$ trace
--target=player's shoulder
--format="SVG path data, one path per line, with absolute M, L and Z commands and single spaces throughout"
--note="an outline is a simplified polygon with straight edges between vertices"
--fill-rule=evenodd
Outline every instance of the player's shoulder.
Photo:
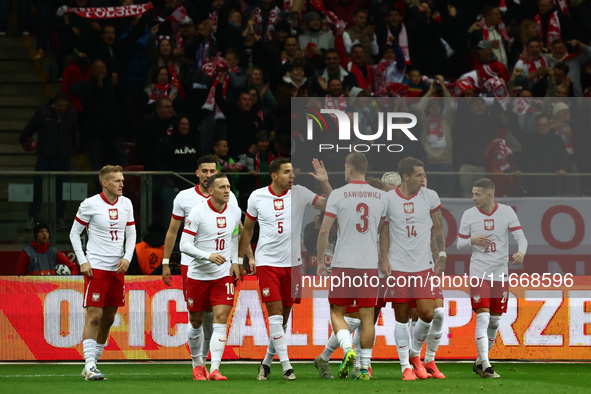
M 421 187 L 421 189 L 419 191 L 419 195 L 421 195 L 425 196 L 430 199 L 439 198 L 438 194 L 435 190 L 423 187 Z
M 124 206 L 131 207 L 133 206 L 132 202 L 129 198 L 124 196 L 120 196 L 118 200 L 118 204 L 119 203 Z
M 479 217 L 484 215 L 475 207 L 472 207 L 465 210 L 463 216 L 467 218 L 474 218 Z

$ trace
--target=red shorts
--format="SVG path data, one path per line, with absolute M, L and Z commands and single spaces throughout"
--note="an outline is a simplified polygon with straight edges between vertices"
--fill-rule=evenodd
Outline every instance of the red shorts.
M 410 273 L 408 272 L 392 271 L 392 278 L 388 281 L 392 291 L 393 289 L 396 295 L 392 298 L 388 297 L 386 301 L 390 301 L 393 303 L 410 303 L 413 301 L 420 299 L 433 299 L 442 298 L 442 295 L 440 287 L 436 287 L 432 288 L 432 281 L 429 279 L 435 276 L 431 268 L 423 271 Z M 409 305 L 413 307 L 417 306 Z
M 187 300 L 187 280 L 188 266 L 184 265 L 181 265 L 181 271 L 182 289 L 185 300 L 186 302 Z
M 108 271 L 97 269 L 92 269 L 93 276 L 90 278 L 84 276 L 84 294 L 83 307 L 98 307 L 102 308 L 109 307 L 119 307 L 125 305 L 125 297 L 124 274 L 119 274 L 115 271 Z
M 443 294 L 441 290 L 440 286 L 434 286 L 433 291 L 435 294 L 435 299 L 439 299 L 443 300 Z M 412 309 L 417 308 L 416 303 L 414 300 L 410 300 L 412 301 L 409 301 L 409 307 Z
M 295 304 L 301 303 L 301 289 L 302 283 L 301 266 L 289 267 L 282 267 L 262 266 L 256 268 L 262 303 L 266 303 L 276 301 L 282 301 L 283 306 L 289 307 Z
M 222 278 L 208 281 L 196 280 L 187 277 L 187 309 L 191 312 L 196 312 L 205 310 L 217 305 L 226 305 L 233 306 L 234 298 L 234 276 L 227 276 Z
M 471 297 L 472 309 L 483 308 L 489 308 L 491 312 L 505 313 L 507 309 L 507 302 L 509 294 L 507 283 L 498 281 L 492 282 L 484 280 L 481 285 L 470 289 Z
M 356 303 L 352 305 L 347 305 L 346 308 L 345 314 L 358 313 L 359 311 L 359 307 Z
M 339 277 L 340 283 L 331 280 L 329 295 L 329 305 L 352 306 L 367 308 L 371 308 L 375 307 L 378 294 L 379 282 L 373 284 L 371 278 L 378 278 L 378 269 L 360 269 L 338 268 L 332 268 L 331 277 Z

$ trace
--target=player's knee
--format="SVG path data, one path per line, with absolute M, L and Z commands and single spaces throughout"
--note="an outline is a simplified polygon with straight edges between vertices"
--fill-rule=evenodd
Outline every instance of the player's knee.
M 202 316 L 198 316 L 194 314 L 190 314 L 189 319 L 189 320 L 191 324 L 194 329 L 199 329 L 201 326 L 203 322 Z
M 213 322 L 217 324 L 226 324 L 229 313 L 230 312 L 222 312 L 217 314 L 216 315 L 215 313 Z
M 99 325 L 101 321 L 102 315 L 101 313 L 94 313 L 90 314 L 89 312 L 86 317 L 86 325 L 97 326 Z
M 426 309 L 428 310 L 423 310 L 419 311 L 419 316 L 422 321 L 428 323 L 432 321 L 434 316 L 433 309 Z

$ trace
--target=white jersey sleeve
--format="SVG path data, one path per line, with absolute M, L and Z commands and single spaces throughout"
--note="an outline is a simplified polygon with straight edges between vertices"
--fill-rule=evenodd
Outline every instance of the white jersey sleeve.
M 292 262 L 291 241 L 291 189 L 280 195 L 274 194 L 270 186 L 254 190 L 254 192 L 249 196 L 246 215 L 252 220 L 257 220 L 260 228 L 258 241 L 255 252 L 255 261 L 257 266 L 289 267 L 299 265 L 297 262 Z
M 353 181 L 342 187 L 334 190 L 328 198 L 325 215 L 334 218 L 338 221 L 338 235 L 331 266 L 339 268 L 368 269 L 376 269 L 378 265 L 378 230 L 380 222 L 385 216 L 387 207 L 385 197 L 385 192 L 371 186 L 365 182 Z

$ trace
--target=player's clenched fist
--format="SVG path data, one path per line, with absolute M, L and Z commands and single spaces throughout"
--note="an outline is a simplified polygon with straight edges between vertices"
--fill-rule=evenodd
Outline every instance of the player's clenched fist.
M 221 255 L 216 253 L 212 253 L 209 257 L 209 261 L 210 261 L 215 264 L 219 265 L 223 264 L 226 260 L 224 256 Z
M 171 286 L 172 277 L 171 272 L 169 265 L 170 264 L 162 264 L 162 277 L 164 282 L 167 286 Z
M 484 247 L 489 245 L 492 241 L 490 240 L 488 235 L 480 235 L 476 236 L 472 236 L 470 241 L 472 245 L 482 246 Z
M 80 267 L 80 272 L 87 277 L 92 277 L 92 270 L 91 266 L 89 262 L 84 262 Z

